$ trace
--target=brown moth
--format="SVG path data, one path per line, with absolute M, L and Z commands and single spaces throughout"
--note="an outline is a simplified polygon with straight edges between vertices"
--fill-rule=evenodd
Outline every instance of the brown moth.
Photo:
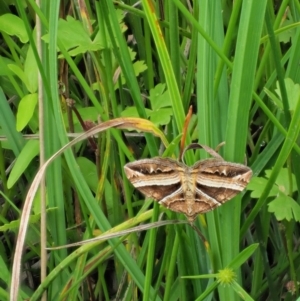
M 162 205 L 173 211 L 185 214 L 189 222 L 193 222 L 198 214 L 210 211 L 231 199 L 243 190 L 247 185 L 252 175 L 252 170 L 248 167 L 241 164 L 226 162 L 223 158 L 208 147 L 203 147 L 205 150 L 210 149 L 212 154 L 215 158 L 206 159 L 197 162 L 191 167 L 170 158 L 165 158 L 157 157 L 150 159 L 142 159 L 125 165 L 124 169 L 127 177 L 134 187 L 143 193 L 143 194 L 156 200 Z

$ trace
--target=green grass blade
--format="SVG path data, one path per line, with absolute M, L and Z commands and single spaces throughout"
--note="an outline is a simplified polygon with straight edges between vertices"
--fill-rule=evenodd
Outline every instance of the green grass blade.
M 244 224 L 241 231 L 242 236 L 253 221 L 256 216 L 264 203 L 265 203 L 270 191 L 274 184 L 278 174 L 280 170 L 283 166 L 286 161 L 299 134 L 300 128 L 300 99 L 299 99 L 291 122 L 289 127 L 287 136 L 281 149 L 280 153 L 272 170 L 272 172 L 265 188 L 261 196 L 258 200 Z
M 166 46 L 161 29 L 159 25 L 155 11 L 151 3 L 148 1 L 143 0 L 142 2 L 146 17 L 148 21 L 153 37 L 160 60 L 169 92 L 171 97 L 173 110 L 177 128 L 178 132 L 182 131 L 185 115 L 175 75 L 172 67 L 170 58 Z
M 248 130 L 248 116 L 250 109 L 252 92 L 254 81 L 261 35 L 267 1 L 260 1 L 258 2 L 243 2 L 239 27 L 233 71 L 228 111 L 228 119 L 226 133 L 225 159 L 230 161 L 243 162 Z M 238 197 L 221 208 L 222 214 L 221 227 L 222 249 L 222 256 L 223 264 L 226 265 L 238 254 L 240 243 L 239 239 L 240 235 L 240 218 L 241 208 L 240 197 Z M 223 300 L 238 300 L 237 296 L 230 290 L 224 290 L 219 287 Z

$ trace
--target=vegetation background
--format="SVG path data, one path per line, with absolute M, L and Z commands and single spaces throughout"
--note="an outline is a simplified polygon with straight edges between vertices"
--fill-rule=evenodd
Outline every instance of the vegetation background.
M 300 97 L 300 4 L 298 0 L 190 1 L 171 0 L 113 1 L 40 1 L 2 0 L 0 7 L 0 29 L 1 35 L 0 58 L 0 169 L 1 183 L 0 300 L 129 300 L 297 300 L 299 296 L 300 268 L 299 229 L 300 213 L 299 201 L 300 173 L 299 163 Z M 125 177 L 123 167 L 129 161 L 158 155 L 178 157 L 185 117 L 191 104 L 194 112 L 189 125 L 186 144 L 196 141 L 214 148 L 221 142 L 227 142 L 219 151 L 226 161 L 247 163 L 255 174 L 246 191 L 213 212 L 198 216 L 195 225 L 205 237 L 204 242 L 189 224 L 177 223 L 173 220 L 185 220 L 185 216 L 173 213 L 148 200 L 135 190 Z M 48 251 L 44 247 L 59 246 L 109 234 L 101 240 L 75 247 Z M 206 157 L 205 153 L 189 151 L 185 159 L 188 165 Z M 88 143 L 86 135 L 78 137 L 77 133 L 90 130 Z M 52 155 L 51 164 L 45 163 Z M 40 181 L 42 186 L 35 195 Z

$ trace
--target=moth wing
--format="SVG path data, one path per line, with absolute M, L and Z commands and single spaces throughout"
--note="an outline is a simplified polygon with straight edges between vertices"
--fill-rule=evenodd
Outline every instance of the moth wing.
M 127 177 L 132 184 L 136 188 L 148 197 L 150 197 L 158 201 L 164 200 L 167 196 L 174 194 L 181 186 L 180 174 L 177 172 L 186 168 L 182 163 L 176 161 L 169 158 L 161 158 L 157 157 L 152 159 L 144 159 L 129 163 L 124 166 L 125 173 Z
M 252 174 L 252 170 L 248 167 L 244 165 L 236 163 L 227 162 L 223 160 L 215 159 L 207 159 L 196 163 L 193 167 L 193 172 L 196 173 L 196 188 L 197 198 L 201 199 L 206 198 L 211 201 L 211 210 L 225 202 L 231 199 L 245 188 L 251 179 Z

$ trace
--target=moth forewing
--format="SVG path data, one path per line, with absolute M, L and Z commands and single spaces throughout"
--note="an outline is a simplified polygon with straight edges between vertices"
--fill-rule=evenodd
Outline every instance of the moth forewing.
M 133 185 L 135 187 L 147 196 L 159 201 L 166 198 L 169 195 L 173 193 L 180 188 L 180 170 L 185 167 L 180 163 L 174 160 L 167 158 L 154 158 L 152 159 L 145 159 L 126 164 L 124 167 L 125 174 L 129 180 Z
M 248 167 L 244 165 L 235 163 L 228 162 L 220 160 L 206 160 L 198 162 L 195 169 L 199 171 L 197 174 L 197 190 L 199 190 L 215 199 L 220 205 L 227 201 L 231 199 L 243 190 L 247 185 L 252 175 L 252 170 Z
M 211 187 L 222 188 L 227 188 L 242 191 L 246 186 L 249 182 L 252 175 L 252 170 L 248 167 L 244 165 L 236 163 L 226 162 L 226 161 L 211 159 L 213 160 L 204 160 L 199 162 L 193 166 L 194 170 L 193 171 L 198 174 L 196 179 L 198 184 L 207 186 Z

